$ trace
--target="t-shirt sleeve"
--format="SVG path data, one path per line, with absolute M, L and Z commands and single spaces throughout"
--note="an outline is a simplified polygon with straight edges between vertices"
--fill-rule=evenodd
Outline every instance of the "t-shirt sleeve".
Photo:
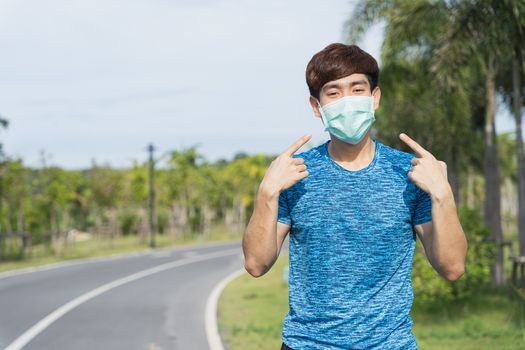
M 430 195 L 426 192 L 416 186 L 417 190 L 416 191 L 416 201 L 414 214 L 413 221 L 413 225 L 416 225 L 427 222 L 432 220 L 432 205 Z
M 290 212 L 287 199 L 287 190 L 281 192 L 279 196 L 278 213 L 278 217 L 277 221 L 285 224 L 290 225 L 291 223 L 291 219 Z

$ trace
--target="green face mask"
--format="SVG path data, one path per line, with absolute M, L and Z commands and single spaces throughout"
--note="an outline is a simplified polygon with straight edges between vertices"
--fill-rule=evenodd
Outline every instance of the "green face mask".
M 360 142 L 366 134 L 375 120 L 374 111 L 374 96 L 346 96 L 321 107 L 319 101 L 317 101 L 324 125 L 325 125 L 325 131 L 327 131 L 339 139 L 347 143 L 356 144 Z

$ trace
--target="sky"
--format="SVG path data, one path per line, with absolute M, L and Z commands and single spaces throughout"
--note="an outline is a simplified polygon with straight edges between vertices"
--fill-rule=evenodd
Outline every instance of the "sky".
M 161 155 L 171 150 L 194 146 L 210 161 L 231 159 L 237 152 L 279 154 L 301 136 L 308 133 L 313 135 L 312 144 L 317 146 L 329 138 L 320 120 L 314 117 L 308 102 L 308 92 L 304 75 L 306 64 L 314 54 L 330 43 L 344 41 L 344 23 L 351 13 L 354 1 L 344 0 L 268 0 L 262 1 L 248 0 L 0 0 L 0 115 L 10 121 L 8 129 L 0 131 L 0 139 L 8 156 L 23 158 L 25 165 L 38 167 L 45 163 L 72 169 L 89 168 L 93 162 L 119 167 L 130 167 L 134 160 L 146 160 L 146 147 L 151 141 Z M 383 28 L 379 25 L 372 28 L 359 45 L 379 60 Z M 498 117 L 497 132 L 512 130 L 512 121 L 507 113 Z

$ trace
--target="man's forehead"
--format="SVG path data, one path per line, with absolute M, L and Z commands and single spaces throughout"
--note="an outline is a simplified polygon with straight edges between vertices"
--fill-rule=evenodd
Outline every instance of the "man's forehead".
M 352 74 L 336 80 L 330 81 L 323 85 L 322 89 L 325 89 L 334 86 L 340 86 L 349 85 L 364 84 L 369 85 L 369 83 L 368 79 L 366 75 L 361 73 L 356 73 Z

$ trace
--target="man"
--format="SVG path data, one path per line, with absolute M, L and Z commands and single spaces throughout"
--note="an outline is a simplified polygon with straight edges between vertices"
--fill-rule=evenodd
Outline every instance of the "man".
M 290 231 L 289 312 L 284 320 L 282 349 L 419 349 L 411 329 L 414 324 L 409 314 L 413 299 L 411 272 L 417 233 L 422 242 L 428 259 L 436 271 L 444 278 L 451 281 L 457 280 L 464 272 L 467 242 L 457 215 L 452 191 L 447 179 L 446 165 L 402 132 L 399 137 L 414 151 L 416 156 L 392 148 L 369 136 L 382 93 L 378 85 L 379 70 L 376 60 L 355 45 L 331 44 L 312 57 L 307 67 L 306 78 L 310 93 L 310 102 L 315 116 L 321 119 L 331 139 L 320 146 L 297 155 L 293 154 L 312 137 L 306 134 L 271 163 L 259 187 L 254 210 L 244 235 L 243 244 L 246 270 L 255 277 L 265 274 L 276 261 L 286 236 Z

